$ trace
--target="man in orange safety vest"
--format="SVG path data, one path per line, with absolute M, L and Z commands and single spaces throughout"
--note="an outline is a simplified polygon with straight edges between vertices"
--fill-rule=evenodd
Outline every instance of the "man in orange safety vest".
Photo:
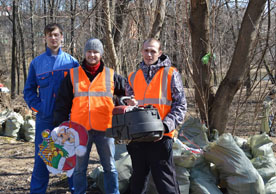
M 114 139 L 105 136 L 106 129 L 111 127 L 112 123 L 112 111 L 114 107 L 113 99 L 113 95 L 121 96 L 125 94 L 125 78 L 115 73 L 113 69 L 106 67 L 101 59 L 104 52 L 102 43 L 99 39 L 91 38 L 86 43 L 84 50 L 85 58 L 80 67 L 72 69 L 62 84 L 57 98 L 54 119 L 55 125 L 58 125 L 64 121 L 69 120 L 83 125 L 88 131 L 89 137 L 87 147 L 87 151 L 85 155 L 81 157 L 77 156 L 76 167 L 73 175 L 74 179 L 74 186 L 75 190 L 74 194 L 85 193 L 87 186 L 86 174 L 88 165 L 89 157 L 93 143 L 95 143 L 104 172 L 104 185 L 105 193 L 110 194 L 119 194 L 118 183 L 118 175 L 115 167 L 114 154 L 115 150 Z
M 159 194 L 178 194 L 180 193 L 178 184 L 176 179 L 176 175 L 173 161 L 172 148 L 174 132 L 177 125 L 181 124 L 183 122 L 187 107 L 181 76 L 175 67 L 173 67 L 168 56 L 162 54 L 162 51 L 160 41 L 150 38 L 144 42 L 141 53 L 144 60 L 139 65 L 139 70 L 131 73 L 128 77 L 128 82 L 126 85 L 126 94 L 129 96 L 134 96 L 134 99 L 128 100 L 126 101 L 128 105 L 132 105 L 137 104 L 142 106 L 151 105 L 157 108 L 162 119 L 164 127 L 164 135 L 160 140 L 152 142 L 132 142 L 127 145 L 127 149 L 131 157 L 133 170 L 130 189 L 132 194 L 142 194 L 146 193 L 146 187 L 150 171 Z

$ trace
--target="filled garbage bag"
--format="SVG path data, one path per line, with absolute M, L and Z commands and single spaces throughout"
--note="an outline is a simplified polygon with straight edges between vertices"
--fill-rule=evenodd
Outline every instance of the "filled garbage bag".
M 180 140 L 188 146 L 192 148 L 201 148 L 203 147 L 209 143 L 207 135 L 208 128 L 203 124 L 202 124 L 198 118 L 194 118 L 192 117 L 185 121 L 185 122 L 181 127 L 178 134 L 178 139 Z
M 5 126 L 4 135 L 7 136 L 17 138 L 18 134 L 19 131 L 21 126 L 24 122 L 23 118 L 20 114 L 15 112 L 11 112 L 8 116 L 6 121 L 5 122 Z
M 201 156 L 196 162 L 194 166 L 190 171 L 190 194 L 222 194 L 217 185 L 218 183 L 218 181 L 216 177 L 212 172 L 210 167 L 210 163 L 209 163 Z
M 120 159 L 115 162 L 115 165 L 118 173 L 118 177 L 119 189 L 120 193 L 123 194 L 128 190 L 130 178 L 132 173 L 132 168 L 130 155 L 126 152 L 125 152 Z M 96 184 L 96 187 L 100 189 L 102 193 L 105 193 L 104 189 L 104 185 L 103 168 L 104 167 L 100 166 L 96 168 L 95 168 L 90 175 L 90 176 Z
M 21 127 L 21 131 L 22 130 L 24 135 L 24 139 L 29 142 L 34 142 L 35 138 L 35 120 L 30 117 L 26 117 L 24 123 Z
M 230 133 L 225 133 L 220 136 L 218 140 L 210 144 L 204 148 L 205 151 L 204 156 L 206 160 L 215 164 L 216 168 L 219 173 L 220 180 L 225 180 L 228 193 L 243 194 L 247 193 L 254 194 L 265 194 L 264 182 L 262 178 L 252 164 L 243 151 L 239 147 L 234 140 Z
M 257 169 L 259 173 L 262 177 L 265 183 L 273 177 L 276 176 L 276 161 L 272 147 L 273 143 L 269 136 L 264 133 L 260 135 L 255 135 L 249 138 L 248 140 L 248 144 L 250 148 L 252 151 L 253 158 L 251 160 L 253 166 Z
M 271 178 L 265 186 L 266 188 L 266 194 L 276 194 L 276 176 L 272 178 Z

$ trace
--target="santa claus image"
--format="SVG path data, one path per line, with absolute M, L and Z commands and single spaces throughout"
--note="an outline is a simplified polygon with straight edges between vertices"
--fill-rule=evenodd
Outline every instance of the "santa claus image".
M 74 122 L 66 121 L 54 129 L 49 136 L 49 130 L 46 130 L 41 134 L 44 139 L 43 143 L 40 146 L 40 155 L 46 164 L 48 169 L 51 173 L 56 174 L 66 172 L 67 176 L 70 177 L 72 176 L 76 162 L 76 155 L 80 156 L 84 155 L 86 151 L 86 147 L 88 136 L 86 129 L 82 126 Z

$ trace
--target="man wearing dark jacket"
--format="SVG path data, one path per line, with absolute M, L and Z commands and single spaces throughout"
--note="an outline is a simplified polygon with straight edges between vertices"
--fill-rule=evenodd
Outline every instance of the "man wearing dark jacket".
M 171 62 L 168 56 L 162 54 L 161 46 L 158 40 L 152 38 L 145 41 L 142 48 L 143 61 L 139 65 L 139 70 L 131 73 L 128 77 L 128 81 L 126 85 L 126 94 L 129 96 L 133 96 L 135 98 L 127 101 L 128 105 L 133 105 L 137 103 L 142 106 L 151 105 L 157 108 L 162 119 L 164 127 L 164 136 L 159 141 L 151 142 L 132 142 L 127 145 L 127 149 L 131 157 L 133 171 L 131 179 L 131 194 L 146 194 L 147 180 L 148 182 L 150 171 L 159 194 L 180 194 L 179 187 L 176 179 L 176 175 L 173 162 L 172 147 L 175 128 L 183 122 L 187 107 L 181 76 L 175 67 L 172 67 Z
M 115 73 L 113 69 L 107 68 L 101 60 L 104 51 L 102 43 L 99 39 L 92 38 L 87 41 L 84 49 L 85 57 L 80 67 L 72 69 L 61 85 L 56 102 L 56 107 L 54 113 L 54 124 L 57 126 L 64 121 L 69 120 L 83 125 L 88 131 L 89 137 L 87 147 L 87 151 L 85 155 L 81 157 L 77 156 L 76 167 L 73 175 L 74 181 L 75 194 L 81 193 L 85 193 L 87 186 L 86 174 L 88 165 L 89 157 L 93 143 L 95 143 L 104 171 L 104 183 L 105 193 L 110 194 L 119 194 L 118 183 L 118 175 L 115 167 L 114 152 L 115 152 L 114 139 L 105 136 L 105 130 L 111 127 L 112 121 L 112 111 L 114 107 L 113 99 L 113 95 L 123 96 L 125 92 L 124 86 L 126 79 Z

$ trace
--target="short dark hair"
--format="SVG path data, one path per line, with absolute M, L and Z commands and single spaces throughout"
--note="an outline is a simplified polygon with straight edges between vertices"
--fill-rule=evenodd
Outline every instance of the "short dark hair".
M 145 43 L 156 42 L 159 44 L 159 51 L 162 50 L 161 47 L 161 42 L 158 40 L 154 38 L 150 38 L 146 39 L 143 43 L 144 46 Z
M 61 25 L 57 23 L 49 23 L 51 24 L 47 24 L 44 29 L 44 35 L 46 35 L 48 33 L 53 31 L 58 28 L 61 34 L 63 34 L 63 29 Z

